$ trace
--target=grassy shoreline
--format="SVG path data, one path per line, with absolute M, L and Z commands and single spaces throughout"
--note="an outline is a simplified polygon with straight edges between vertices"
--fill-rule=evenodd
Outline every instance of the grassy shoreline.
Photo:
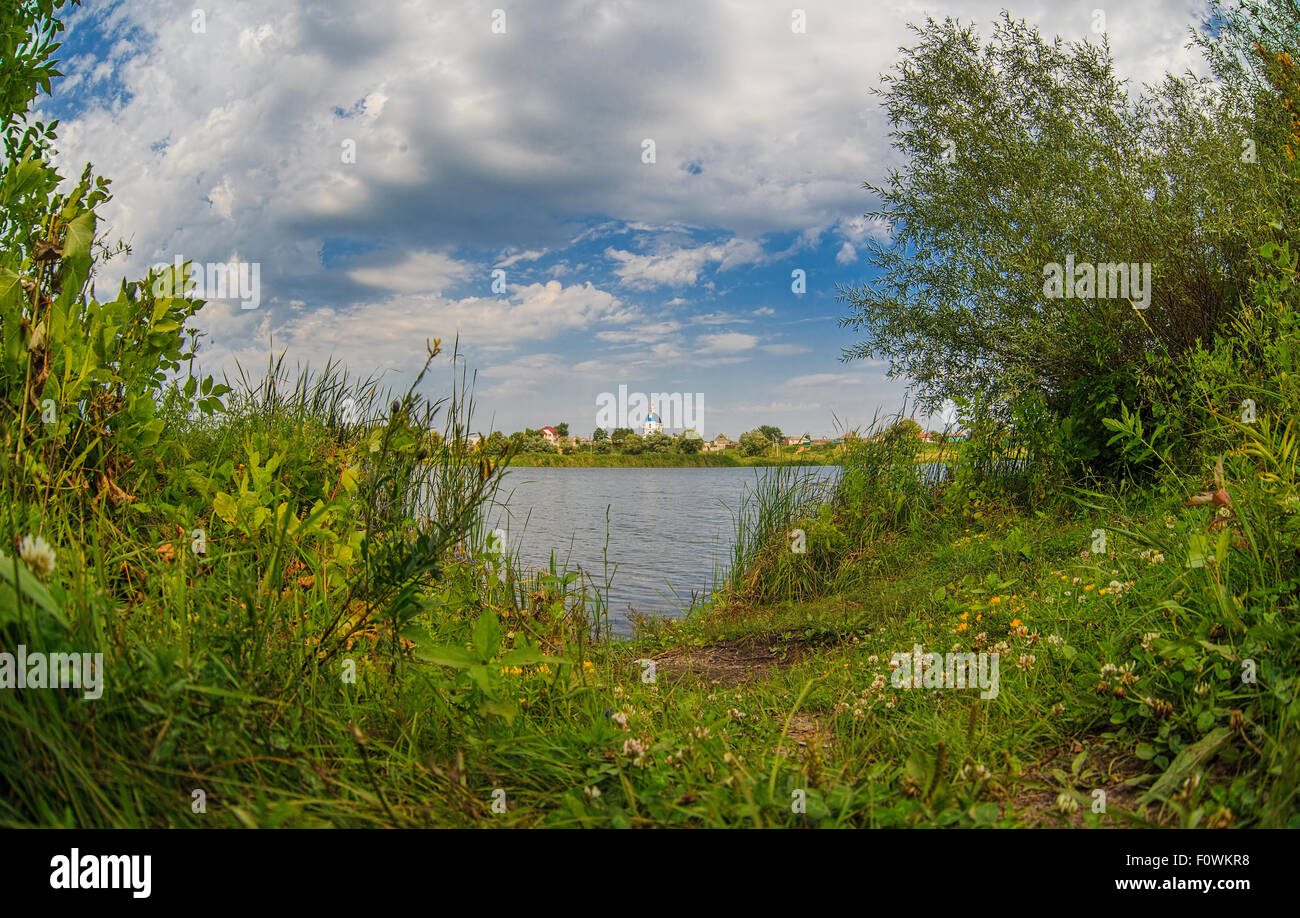
M 523 454 L 512 457 L 509 464 L 513 467 L 596 468 L 730 468 L 753 467 L 806 466 L 839 464 L 834 457 L 811 459 L 741 457 L 723 454 L 691 454 L 671 453 L 632 456 L 588 454 L 563 455 L 555 454 Z
M 275 507 L 274 485 L 323 476 L 363 494 L 366 456 L 396 436 L 391 425 L 359 435 L 286 415 L 281 408 L 192 427 L 183 442 L 246 497 L 217 505 L 208 557 L 196 558 L 176 535 L 151 548 L 144 528 L 113 555 L 104 514 L 76 522 L 51 505 L 44 520 L 60 559 L 47 594 L 58 598 L 76 644 L 106 652 L 106 705 L 55 692 L 0 692 L 0 722 L 15 742 L 3 749 L 6 826 L 1035 826 L 1288 825 L 1296 820 L 1293 797 L 1260 794 L 1254 736 L 1239 725 L 1272 722 L 1234 687 L 1219 655 L 1225 618 L 1208 599 L 1227 560 L 1184 571 L 1182 543 L 1204 525 L 1204 512 L 1152 493 L 1030 513 L 989 482 L 975 501 L 891 472 L 878 453 L 854 456 L 835 491 L 806 491 L 800 469 L 771 469 L 738 512 L 739 541 L 732 576 L 713 600 L 680 620 L 645 620 L 630 640 L 593 640 L 605 614 L 599 583 L 576 571 L 527 572 L 489 551 L 451 552 L 439 578 L 423 585 L 408 608 L 363 598 L 347 574 L 361 559 L 299 529 L 267 544 L 256 528 L 257 506 Z M 920 644 L 926 652 L 991 651 L 1002 658 L 998 694 L 895 687 L 889 661 Z M 134 573 L 116 611 L 71 587 L 96 569 L 117 570 Z M 806 532 L 807 551 L 790 551 L 790 527 Z M 1099 528 L 1112 534 L 1103 553 L 1087 550 Z M 1161 661 L 1173 658 L 1190 677 L 1178 680 Z M 195 790 L 204 791 L 204 812 L 190 809 Z

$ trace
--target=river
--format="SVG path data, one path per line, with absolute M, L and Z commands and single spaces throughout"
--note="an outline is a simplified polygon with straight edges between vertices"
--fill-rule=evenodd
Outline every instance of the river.
M 613 573 L 608 614 L 614 633 L 625 635 L 631 632 L 629 607 L 646 614 L 679 615 L 695 600 L 703 599 L 722 577 L 731 558 L 735 511 L 746 488 L 769 470 L 760 468 L 524 468 L 512 468 L 505 478 L 500 499 L 506 504 L 489 515 L 493 528 L 505 529 L 507 545 L 525 567 L 547 569 L 553 548 L 558 567 L 581 567 L 603 588 L 606 570 Z M 835 468 L 819 467 L 800 471 L 834 475 Z M 608 514 L 608 546 L 606 542 L 606 510 Z

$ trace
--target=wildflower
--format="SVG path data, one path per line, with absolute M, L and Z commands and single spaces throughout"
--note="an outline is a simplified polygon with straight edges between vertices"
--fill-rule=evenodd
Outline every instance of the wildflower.
M 1023 654 L 1020 655 L 1016 664 L 1017 668 L 1024 670 L 1031 670 L 1036 661 L 1036 656 L 1032 654 Z
M 1065 708 L 1063 703 L 1057 702 L 1051 709 L 1052 714 L 1059 716 L 1063 715 Z
M 1055 633 L 1048 636 L 1047 641 L 1054 646 L 1061 646 L 1065 640 Z
M 1089 584 L 1084 587 L 1085 592 L 1090 591 L 1096 588 L 1096 584 Z
M 42 537 L 29 535 L 23 537 L 19 545 L 19 554 L 21 559 L 33 573 L 42 578 L 48 577 L 54 571 L 56 564 L 55 551 Z
M 990 604 L 999 604 L 1003 599 L 999 596 L 994 596 L 989 599 Z
M 623 729 L 627 729 L 628 720 L 629 720 L 628 714 L 623 711 L 616 711 L 611 716 L 611 720 L 618 726 Z
M 1145 704 L 1151 707 L 1156 716 L 1163 719 L 1169 717 L 1173 712 L 1173 707 L 1171 703 L 1163 699 L 1156 699 L 1149 696 L 1144 699 Z
M 622 749 L 623 756 L 633 758 L 633 764 L 638 767 L 643 767 L 648 760 L 646 754 L 647 750 L 645 746 L 639 739 L 634 738 L 630 738 L 624 741 Z
M 583 788 L 583 797 L 589 802 L 593 801 L 601 796 L 601 792 L 599 788 L 595 786 L 587 786 Z
M 1068 794 L 1064 792 L 1058 794 L 1056 801 L 1056 807 L 1058 811 L 1065 815 L 1069 815 L 1078 811 L 1079 807 L 1078 801 Z
M 1018 618 L 1014 618 L 1010 623 L 1010 628 L 1017 628 L 1021 626 L 1021 620 Z
M 1142 637 L 1141 646 L 1144 651 L 1151 652 L 1153 641 L 1160 637 L 1160 633 L 1152 632 L 1148 632 Z
M 1198 697 L 1205 697 L 1209 694 L 1210 686 L 1206 682 L 1201 682 L 1196 684 L 1194 691 Z

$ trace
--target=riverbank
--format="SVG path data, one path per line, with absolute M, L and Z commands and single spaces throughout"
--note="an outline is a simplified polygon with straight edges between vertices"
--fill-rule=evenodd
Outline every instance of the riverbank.
M 891 504 L 853 481 L 826 503 L 783 505 L 795 515 L 742 544 L 742 563 L 722 594 L 681 620 L 641 621 L 634 639 L 592 641 L 590 627 L 607 615 L 599 583 L 575 571 L 523 572 L 502 556 L 452 560 L 411 606 L 360 602 L 349 574 L 360 561 L 299 527 L 279 568 L 255 535 L 256 506 L 274 505 L 269 482 L 342 481 L 344 496 L 364 489 L 348 473 L 369 442 L 332 454 L 309 426 L 272 423 L 243 491 L 232 460 L 210 455 L 204 466 L 231 469 L 245 509 L 219 501 L 206 559 L 195 558 L 187 533 L 154 543 L 142 528 L 92 534 L 90 543 L 130 579 L 114 586 L 120 608 L 103 608 L 68 584 L 94 570 L 72 532 L 48 517 L 58 561 L 49 590 L 29 580 L 25 589 L 68 619 L 78 645 L 105 651 L 108 711 L 61 692 L 0 692 L 0 714 L 17 743 L 0 751 L 8 784 L 0 824 L 139 826 L 588 826 L 1032 826 L 1287 825 L 1295 816 L 1288 799 L 1261 795 L 1255 726 L 1270 730 L 1278 715 L 1239 687 L 1240 660 L 1266 658 L 1250 636 L 1263 609 L 1238 609 L 1238 627 L 1207 590 L 1241 560 L 1230 544 L 1195 570 L 1184 567 L 1188 543 L 1205 525 L 1205 511 L 1147 493 L 1080 511 L 1024 512 L 994 483 L 952 505 L 923 485 Z M 897 682 L 891 660 L 957 651 L 998 656 L 983 689 Z M 755 497 L 769 509 L 798 488 L 798 470 L 775 470 Z M 186 440 L 199 456 L 233 447 L 225 425 L 191 430 Z M 332 500 L 325 526 L 351 528 Z M 792 551 L 790 526 L 805 533 L 805 551 Z M 206 794 L 202 812 L 188 806 L 195 787 Z M 229 584 L 261 584 L 237 598 Z M 97 645 L 85 626 L 104 629 Z
M 832 455 L 814 458 L 804 457 L 742 457 L 727 453 L 693 454 L 671 453 L 631 455 L 580 453 L 567 455 L 534 453 L 514 455 L 509 464 L 513 467 L 596 468 L 725 468 L 748 467 L 811 466 L 837 464 L 838 460 Z

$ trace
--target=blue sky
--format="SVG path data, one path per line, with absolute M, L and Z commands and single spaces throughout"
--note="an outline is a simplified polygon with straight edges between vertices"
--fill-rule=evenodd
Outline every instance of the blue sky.
M 460 339 L 468 366 L 477 371 L 478 427 L 510 430 L 568 421 L 574 433 L 590 433 L 602 391 L 702 393 L 706 437 L 774 423 L 790 433 L 826 434 L 899 407 L 907 381 L 885 379 L 886 366 L 838 359 L 855 338 L 838 325 L 837 285 L 868 281 L 867 241 L 889 242 L 888 227 L 862 217 L 875 205 L 861 183 L 881 181 L 894 160 L 878 101 L 869 94 L 908 38 L 906 22 L 954 15 L 988 28 L 1000 4 L 723 3 L 569 2 L 519 4 L 406 0 L 382 16 L 369 4 L 339 0 L 267 0 L 196 5 L 195 0 L 91 0 L 68 17 L 61 79 L 39 114 L 60 118 L 60 164 L 73 176 L 87 160 L 115 183 L 105 229 L 134 248 L 102 269 L 103 288 L 179 256 L 200 263 L 242 261 L 260 265 L 260 305 L 247 311 L 234 301 L 212 302 L 202 312 L 204 370 L 265 367 L 268 352 L 288 351 L 288 362 L 320 366 L 331 356 L 402 387 L 423 360 L 425 338 Z M 1108 11 L 1105 29 L 1122 71 L 1138 82 L 1199 64 L 1183 46 L 1202 5 L 1154 0 Z M 1012 12 L 1068 39 L 1094 38 L 1094 2 L 1012 6 Z M 452 367 L 434 371 L 428 394 L 445 392 Z M 806 273 L 806 292 L 791 291 L 796 269 Z M 806 12 L 806 31 L 792 29 L 796 8 Z M 646 140 L 654 141 L 654 163 L 644 161 Z

